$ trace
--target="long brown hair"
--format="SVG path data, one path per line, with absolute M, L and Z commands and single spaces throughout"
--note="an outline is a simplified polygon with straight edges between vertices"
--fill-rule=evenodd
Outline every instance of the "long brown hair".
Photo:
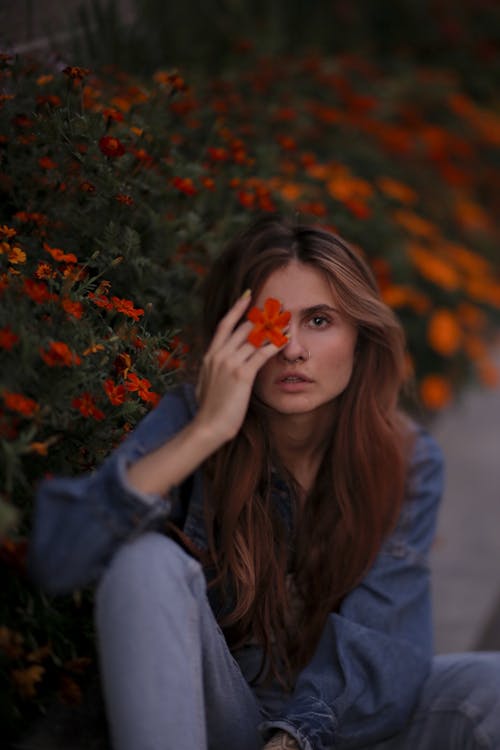
M 320 270 L 331 286 L 342 313 L 358 330 L 356 358 L 350 382 L 337 401 L 336 417 L 315 482 L 300 512 L 295 502 L 293 527 L 290 532 L 273 498 L 273 472 L 280 466 L 266 426 L 266 411 L 253 396 L 243 426 L 235 439 L 221 448 L 205 465 L 207 486 L 205 505 L 211 556 L 218 573 L 216 584 L 234 594 L 235 607 L 220 621 L 231 644 L 237 645 L 252 637 L 261 642 L 276 674 L 280 663 L 289 676 L 309 660 L 328 616 L 367 571 L 396 520 L 404 492 L 407 436 L 406 423 L 397 405 L 404 376 L 404 339 L 400 323 L 381 299 L 374 277 L 362 256 L 339 237 L 323 228 L 290 223 L 274 215 L 259 220 L 228 245 L 216 260 L 206 281 L 203 312 L 204 342 L 208 346 L 220 319 L 248 287 L 256 296 L 270 273 L 294 260 Z M 287 614 L 292 606 L 286 580 L 290 573 L 302 607 L 293 634 L 287 626 Z M 296 496 L 293 479 L 282 469 L 281 478 L 288 482 L 292 503 Z

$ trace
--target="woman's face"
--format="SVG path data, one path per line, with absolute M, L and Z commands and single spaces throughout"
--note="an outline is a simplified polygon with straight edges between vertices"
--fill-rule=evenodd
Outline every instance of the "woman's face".
M 289 343 L 266 363 L 258 373 L 254 387 L 255 394 L 270 407 L 281 414 L 292 415 L 311 413 L 329 406 L 347 387 L 352 373 L 357 336 L 357 329 L 340 314 L 333 291 L 324 276 L 314 267 L 292 260 L 288 265 L 273 272 L 268 278 L 254 301 L 261 309 L 267 297 L 273 297 L 281 301 L 284 309 L 292 312 L 288 329 Z

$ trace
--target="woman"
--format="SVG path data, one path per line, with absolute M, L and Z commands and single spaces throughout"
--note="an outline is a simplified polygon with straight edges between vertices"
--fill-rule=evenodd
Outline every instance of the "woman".
M 100 578 L 95 609 L 103 686 L 114 747 L 119 750 L 300 748 L 304 750 L 343 748 L 399 749 L 500 748 L 500 666 L 494 655 L 433 658 L 427 557 L 433 536 L 442 484 L 442 458 L 432 438 L 403 415 L 397 406 L 405 367 L 402 329 L 380 297 L 368 265 L 344 241 L 327 231 L 270 217 L 260 220 L 229 245 L 211 269 L 204 294 L 205 351 L 196 386 L 185 385 L 169 393 L 96 473 L 81 478 L 48 480 L 40 488 L 32 550 L 33 569 L 41 584 L 52 593 L 66 592 Z

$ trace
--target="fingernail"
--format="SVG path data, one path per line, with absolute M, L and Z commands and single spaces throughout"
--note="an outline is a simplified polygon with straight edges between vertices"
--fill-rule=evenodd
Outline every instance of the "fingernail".
M 251 295 L 251 289 L 247 289 L 243 292 L 242 297 L 242 299 L 247 298 L 249 298 Z

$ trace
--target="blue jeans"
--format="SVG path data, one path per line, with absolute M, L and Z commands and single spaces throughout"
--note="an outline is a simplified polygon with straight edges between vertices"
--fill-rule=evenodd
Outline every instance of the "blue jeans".
M 259 685 L 251 688 L 248 683 L 258 671 L 259 651 L 251 646 L 240 650 L 232 657 L 206 597 L 205 579 L 200 565 L 171 540 L 159 534 L 147 533 L 120 548 L 102 579 L 96 596 L 96 622 L 103 689 L 113 746 L 118 750 L 261 750 L 263 743 L 257 728 L 261 721 L 279 710 L 287 698 L 278 686 Z M 435 657 L 432 672 L 424 686 L 420 700 L 407 727 L 397 735 L 362 750 L 500 750 L 500 653 L 475 653 Z

